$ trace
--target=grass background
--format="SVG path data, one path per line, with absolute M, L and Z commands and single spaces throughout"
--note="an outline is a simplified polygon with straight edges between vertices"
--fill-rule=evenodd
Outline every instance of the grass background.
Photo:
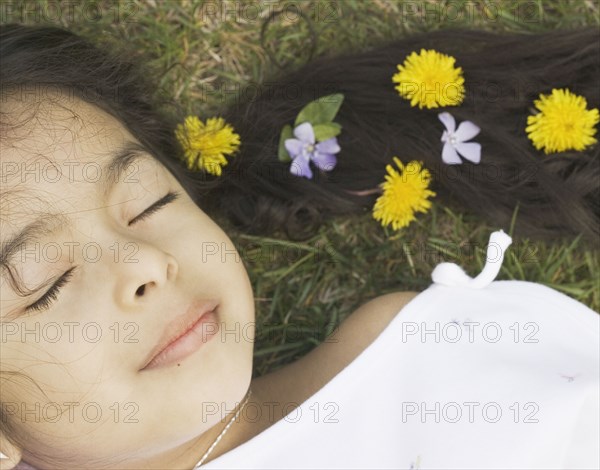
M 506 31 L 532 31 L 600 25 L 599 3 L 591 0 L 453 1 L 347 0 L 291 1 L 241 0 L 234 1 L 152 0 L 82 2 L 44 1 L 1 1 L 0 21 L 59 25 L 99 41 L 123 41 L 150 56 L 153 65 L 163 71 L 156 83 L 190 112 L 205 118 L 216 112 L 246 85 L 264 81 L 278 71 L 268 52 L 291 69 L 309 59 L 311 35 L 309 25 L 298 12 L 311 18 L 318 36 L 316 55 L 337 51 L 362 50 L 382 41 L 417 32 L 459 26 Z M 391 233 L 368 215 L 330 219 L 317 235 L 301 243 L 275 238 L 254 237 L 232 230 L 225 221 L 220 221 L 242 255 L 254 288 L 257 314 L 257 335 L 255 349 L 255 375 L 262 375 L 296 359 L 323 341 L 346 316 L 369 299 L 390 292 L 410 290 L 421 291 L 431 285 L 430 273 L 437 263 L 446 261 L 458 263 L 469 275 L 476 276 L 485 264 L 489 233 L 498 229 L 472 216 L 453 211 L 435 199 L 432 209 L 399 233 Z M 576 239 L 562 245 L 514 238 L 497 279 L 525 280 L 545 284 L 599 311 L 600 305 L 599 247 L 585 247 Z M 265 50 L 260 42 L 261 21 L 274 10 L 285 11 L 265 30 Z

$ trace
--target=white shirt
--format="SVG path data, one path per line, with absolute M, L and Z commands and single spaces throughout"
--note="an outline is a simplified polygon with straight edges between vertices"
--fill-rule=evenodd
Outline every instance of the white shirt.
M 440 263 L 432 273 L 433 284 L 407 304 L 378 337 L 354 360 L 321 389 L 282 419 L 248 441 L 202 466 L 202 469 L 380 468 L 385 469 L 567 469 L 600 468 L 600 315 L 581 303 L 555 290 L 536 283 L 521 281 L 494 281 L 511 238 L 501 230 L 491 234 L 486 265 L 481 274 L 472 280 L 454 263 Z

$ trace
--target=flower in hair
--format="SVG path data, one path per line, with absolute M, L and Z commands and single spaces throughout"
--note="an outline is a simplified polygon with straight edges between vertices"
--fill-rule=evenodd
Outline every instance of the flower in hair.
M 324 171 L 330 171 L 335 167 L 337 160 L 334 154 L 340 151 L 340 147 L 335 136 L 319 143 L 315 143 L 315 136 L 313 127 L 308 121 L 296 127 L 293 132 L 296 138 L 285 139 L 285 148 L 291 156 L 293 160 L 289 171 L 296 176 L 301 176 L 312 179 L 312 172 L 309 165 L 310 160 L 314 162 L 318 168 Z
M 385 177 L 386 181 L 379 186 L 383 189 L 382 195 L 377 199 L 373 208 L 373 217 L 381 222 L 384 227 L 391 224 L 394 231 L 406 226 L 415 219 L 414 215 L 416 211 L 425 213 L 432 206 L 428 198 L 437 194 L 428 189 L 431 177 L 430 172 L 422 167 L 422 162 L 412 161 L 405 166 L 396 156 L 392 158 L 400 170 L 400 174 L 389 164 L 385 167 L 388 173 Z
M 290 171 L 293 175 L 312 179 L 313 175 L 310 166 L 311 160 L 321 171 L 331 171 L 337 164 L 336 154 L 341 150 L 336 137 L 341 132 L 342 126 L 333 121 L 344 99 L 344 94 L 333 94 L 314 100 L 303 107 L 295 119 L 294 128 L 288 124 L 282 129 L 279 142 L 278 155 L 279 160 L 283 162 L 291 162 Z
M 480 128 L 470 121 L 462 121 L 456 130 L 455 118 L 448 112 L 438 113 L 438 117 L 446 128 L 442 135 L 441 140 L 444 144 L 442 152 L 442 160 L 447 164 L 463 164 L 459 155 L 476 164 L 480 163 L 481 151 L 481 145 L 476 142 L 465 142 L 480 133 Z
M 228 165 L 225 155 L 230 155 L 239 149 L 240 141 L 240 136 L 235 133 L 231 125 L 227 124 L 223 118 L 209 118 L 204 124 L 197 116 L 188 116 L 183 124 L 178 124 L 175 134 L 183 148 L 188 170 L 203 170 L 213 175 L 220 176 L 222 172 L 222 166 Z
M 420 54 L 413 52 L 407 57 L 402 65 L 397 65 L 398 71 L 392 78 L 393 83 L 399 83 L 395 88 L 403 98 L 410 100 L 412 106 L 435 108 L 446 106 L 455 106 L 461 104 L 464 98 L 464 79 L 461 67 L 455 67 L 455 58 L 432 50 L 421 49 Z
M 598 108 L 587 110 L 587 102 L 584 97 L 573 94 L 567 89 L 553 89 L 550 95 L 540 94 L 539 100 L 534 100 L 534 104 L 540 112 L 534 115 L 528 116 L 526 131 L 530 140 L 537 150 L 543 149 L 546 154 L 568 150 L 583 150 L 588 146 L 598 142 L 593 136 L 596 132 L 595 126 L 600 120 Z

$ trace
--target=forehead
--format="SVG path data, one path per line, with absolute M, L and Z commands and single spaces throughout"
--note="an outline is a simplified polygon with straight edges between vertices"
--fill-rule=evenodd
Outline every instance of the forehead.
M 4 162 L 12 161 L 42 164 L 72 162 L 90 162 L 111 154 L 126 141 L 135 139 L 118 120 L 98 107 L 66 93 L 52 92 L 44 95 L 40 100 L 33 94 L 22 94 L 20 99 L 12 97 L 0 104 L 2 111 L 2 137 L 0 141 L 0 159 Z
M 117 119 L 94 105 L 65 94 L 54 93 L 44 96 L 44 100 L 36 100 L 34 94 L 24 95 L 25 100 L 13 99 L 2 101 L 2 135 L 0 139 L 0 225 L 7 230 L 43 213 L 76 213 L 97 208 L 102 187 L 102 177 L 106 176 L 105 165 L 129 143 L 140 144 Z

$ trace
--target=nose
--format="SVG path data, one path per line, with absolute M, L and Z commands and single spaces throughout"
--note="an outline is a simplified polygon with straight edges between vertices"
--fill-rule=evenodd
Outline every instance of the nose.
M 175 280 L 178 274 L 178 264 L 174 257 L 155 247 L 145 244 L 139 244 L 137 253 L 128 260 L 114 264 L 118 273 L 116 287 L 116 302 L 126 308 L 146 303 L 156 297 L 156 292 Z

